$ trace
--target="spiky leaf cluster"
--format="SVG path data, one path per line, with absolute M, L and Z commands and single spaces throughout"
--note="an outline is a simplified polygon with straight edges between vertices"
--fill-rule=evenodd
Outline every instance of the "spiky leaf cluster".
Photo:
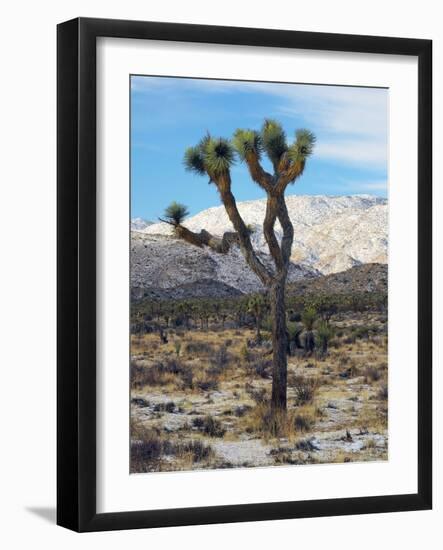
M 315 321 L 317 317 L 317 313 L 316 309 L 311 306 L 307 306 L 309 307 L 305 308 L 302 314 L 302 322 L 304 326 L 307 331 L 311 331 L 313 328 Z
M 188 148 L 185 152 L 184 158 L 184 162 L 186 169 L 193 171 L 201 175 L 206 173 L 213 177 L 221 175 L 227 172 L 235 160 L 235 151 L 229 141 L 223 138 L 214 138 L 207 134 L 200 142 L 197 146 Z
M 328 342 L 334 336 L 335 332 L 334 327 L 325 321 L 321 320 L 318 324 L 317 329 L 317 334 L 321 342 L 327 341 L 325 342 Z
M 259 133 L 253 130 L 247 129 L 237 129 L 235 133 L 233 138 L 232 143 L 241 160 L 245 160 L 249 153 L 254 153 L 259 160 L 262 150 L 262 142 L 261 137 Z
M 227 172 L 235 160 L 235 153 L 233 148 L 229 141 L 223 138 L 210 138 L 206 140 L 203 148 L 204 160 L 204 164 L 207 172 L 216 176 Z
M 189 214 L 189 212 L 186 206 L 180 203 L 174 201 L 165 209 L 164 214 L 164 218 L 171 223 L 175 225 L 180 225 Z
M 286 139 L 286 135 L 281 125 L 277 121 L 270 119 L 266 119 L 261 130 L 261 137 L 264 150 L 275 167 L 278 164 L 282 156 L 288 149 Z
M 253 296 L 248 300 L 247 305 L 247 312 L 257 317 L 261 317 L 265 311 L 267 306 L 265 298 L 260 294 L 256 294 L 258 295 Z
M 315 135 L 310 131 L 306 129 L 300 129 L 296 131 L 296 140 L 294 144 L 289 148 L 288 152 L 288 156 L 291 161 L 295 163 L 295 162 L 304 161 L 309 156 L 313 153 L 314 146 L 316 141 Z
M 204 159 L 201 150 L 199 146 L 193 147 L 188 147 L 185 152 L 184 159 L 185 168 L 189 171 L 193 171 L 200 175 L 204 175 L 205 173 Z

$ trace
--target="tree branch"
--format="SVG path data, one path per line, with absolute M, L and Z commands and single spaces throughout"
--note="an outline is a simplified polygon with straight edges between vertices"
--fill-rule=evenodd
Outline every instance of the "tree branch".
M 279 196 L 283 194 L 288 184 L 294 181 L 303 173 L 305 165 L 305 160 L 300 160 L 296 162 L 291 164 L 288 168 L 279 175 L 277 182 L 273 189 L 276 196 Z
M 174 227 L 175 227 L 178 225 L 173 222 L 163 219 L 159 217 L 158 219 L 162 222 L 170 225 Z
M 278 199 L 270 194 L 268 194 L 265 217 L 263 225 L 264 236 L 267 243 L 271 255 L 274 261 L 277 271 L 280 272 L 284 269 L 284 262 L 281 249 L 275 234 L 274 228 L 278 212 Z
M 245 224 L 238 210 L 235 199 L 231 191 L 231 180 L 229 172 L 223 175 L 213 178 L 216 183 L 222 201 L 224 205 L 229 218 L 235 229 L 238 235 L 241 250 L 249 266 L 260 279 L 264 286 L 269 286 L 272 280 L 272 276 L 264 265 L 257 256 L 252 246 L 248 229 Z
M 273 179 L 271 175 L 263 169 L 260 163 L 258 156 L 254 151 L 249 151 L 245 157 L 245 159 L 251 178 L 261 187 L 268 192 L 272 186 Z
M 294 233 L 293 226 L 288 213 L 287 206 L 285 200 L 284 195 L 281 195 L 278 199 L 278 213 L 277 215 L 283 231 L 283 237 L 281 243 L 281 249 L 283 262 L 286 269 L 289 267 L 290 255 L 291 255 Z

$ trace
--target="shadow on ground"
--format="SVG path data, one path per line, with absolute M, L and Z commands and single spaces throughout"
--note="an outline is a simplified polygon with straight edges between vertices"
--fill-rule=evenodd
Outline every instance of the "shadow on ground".
M 31 513 L 45 520 L 50 523 L 55 524 L 56 522 L 56 507 L 27 507 L 26 510 Z

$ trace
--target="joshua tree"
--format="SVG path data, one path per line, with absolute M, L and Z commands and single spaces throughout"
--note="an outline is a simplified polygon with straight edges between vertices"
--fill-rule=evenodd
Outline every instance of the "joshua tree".
M 305 353 L 312 353 L 315 346 L 315 342 L 313 330 L 314 325 L 317 315 L 316 309 L 310 306 L 303 311 L 302 318 L 302 322 L 304 326 L 306 333 L 305 331 L 304 345 Z
M 162 222 L 166 223 L 174 227 L 174 232 L 176 236 L 185 240 L 191 244 L 201 247 L 203 243 L 200 235 L 191 231 L 182 225 L 183 221 L 189 216 L 189 212 L 186 206 L 180 203 L 174 201 L 165 209 L 163 218 L 159 218 Z
M 328 323 L 331 319 L 333 315 L 337 313 L 338 309 L 335 297 L 321 294 L 314 299 L 312 304 L 322 319 Z
M 208 134 L 203 138 L 197 146 L 188 148 L 185 153 L 184 160 L 186 168 L 209 178 L 209 182 L 215 184 L 228 216 L 237 234 L 241 250 L 250 268 L 258 277 L 269 293 L 272 321 L 273 359 L 272 410 L 286 411 L 287 394 L 287 337 L 285 307 L 285 289 L 293 238 L 293 227 L 289 217 L 284 197 L 287 186 L 302 175 L 308 155 L 312 153 L 315 140 L 314 134 L 307 130 L 297 130 L 293 144 L 288 144 L 284 130 L 278 122 L 266 119 L 260 131 L 238 129 L 234 134 L 232 141 L 222 138 L 214 138 Z M 235 160 L 236 153 L 247 166 L 252 180 L 266 192 L 267 198 L 266 212 L 263 227 L 264 235 L 275 267 L 271 270 L 264 265 L 252 247 L 249 231 L 237 208 L 236 201 L 231 189 L 231 174 L 230 169 Z M 272 173 L 268 173 L 261 164 L 261 157 L 264 152 L 272 163 Z M 274 227 L 278 218 L 284 234 L 280 243 L 276 237 Z
M 289 337 L 292 345 L 290 347 L 292 352 L 292 349 L 302 349 L 303 347 L 301 344 L 300 340 L 300 336 L 303 331 L 303 327 L 300 323 L 296 323 L 294 324 L 289 326 Z
M 321 320 L 317 327 L 317 334 L 321 347 L 321 352 L 323 356 L 326 356 L 328 352 L 328 346 L 329 342 L 333 337 L 335 332 L 333 326 L 329 324 L 329 322 L 325 320 Z
M 180 203 L 174 201 L 165 209 L 163 218 L 159 218 L 159 220 L 173 226 L 175 235 L 193 245 L 200 247 L 204 245 L 211 247 L 215 251 L 219 253 L 227 253 L 233 243 L 238 243 L 238 238 L 235 232 L 225 232 L 221 238 L 215 237 L 203 229 L 198 233 L 194 232 L 182 225 L 182 222 L 189 216 L 189 212 L 186 206 Z
M 258 344 L 262 341 L 260 329 L 261 327 L 261 323 L 266 306 L 264 298 L 260 295 L 253 296 L 248 302 L 248 312 L 253 315 L 255 320 L 256 326 L 256 340 Z
M 165 209 L 164 214 L 164 219 L 160 218 L 160 220 L 176 227 L 182 224 L 183 221 L 189 216 L 189 212 L 186 206 L 180 203 L 174 201 Z

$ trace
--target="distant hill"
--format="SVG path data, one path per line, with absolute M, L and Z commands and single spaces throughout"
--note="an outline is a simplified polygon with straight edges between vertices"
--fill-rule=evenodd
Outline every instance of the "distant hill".
M 141 231 L 145 229 L 149 226 L 153 224 L 153 222 L 145 220 L 145 219 L 138 217 L 137 218 L 133 218 L 131 221 L 131 230 L 134 231 Z
M 361 293 L 368 292 L 387 293 L 388 285 L 388 265 L 372 263 L 356 266 L 345 271 L 324 276 L 308 280 L 303 280 L 288 284 L 287 291 L 289 295 L 299 294 L 300 295 L 311 293 L 339 294 L 344 293 Z
M 288 280 L 295 292 L 305 292 L 307 288 L 328 288 L 330 292 L 348 292 L 350 288 L 363 291 L 386 287 L 387 273 L 387 257 L 387 219 L 388 209 L 386 199 L 364 195 L 340 197 L 312 196 L 290 196 L 286 198 L 288 209 L 294 228 L 294 238 Z M 169 224 L 141 221 L 147 225 L 139 230 L 142 224 L 134 219 L 131 243 L 131 290 L 134 298 L 148 296 L 160 298 L 225 297 L 259 291 L 263 288 L 258 278 L 248 267 L 238 246 L 233 245 L 227 254 L 220 254 L 208 247 L 199 248 L 175 237 Z M 273 265 L 263 236 L 262 225 L 266 206 L 264 200 L 238 202 L 238 208 L 246 223 L 253 227 L 252 242 L 261 260 L 269 266 Z M 184 225 L 196 232 L 205 229 L 214 235 L 220 235 L 233 229 L 222 206 L 203 211 L 187 220 Z M 281 229 L 277 223 L 276 234 L 281 238 Z
M 388 207 L 386 199 L 368 195 L 336 196 L 306 196 L 290 195 L 285 198 L 289 214 L 294 227 L 294 240 L 291 259 L 294 263 L 311 268 L 323 274 L 339 272 L 359 264 L 370 263 L 387 263 L 388 227 Z M 197 232 L 204 228 L 212 234 L 221 236 L 224 232 L 234 230 L 222 205 L 202 211 L 184 222 L 185 227 Z M 268 255 L 268 249 L 263 234 L 262 224 L 265 215 L 266 199 L 238 202 L 238 208 L 245 222 L 254 228 L 252 239 L 254 247 L 263 253 Z M 163 223 L 154 223 L 145 228 L 142 232 L 147 235 L 171 235 L 171 227 Z M 277 237 L 281 238 L 281 228 L 277 221 L 276 228 Z
M 144 296 L 155 297 L 162 299 L 170 299 L 201 297 L 232 297 L 242 294 L 255 292 L 262 289 L 260 281 L 247 265 L 239 248 L 235 246 L 226 254 L 220 254 L 207 247 L 199 248 L 184 241 L 170 236 L 160 235 L 147 235 L 141 232 L 133 232 L 131 240 L 131 290 L 133 298 L 140 298 Z M 320 274 L 310 267 L 291 264 L 288 277 L 290 281 L 315 277 Z M 268 255 L 260 253 L 260 259 L 270 267 L 272 261 Z

